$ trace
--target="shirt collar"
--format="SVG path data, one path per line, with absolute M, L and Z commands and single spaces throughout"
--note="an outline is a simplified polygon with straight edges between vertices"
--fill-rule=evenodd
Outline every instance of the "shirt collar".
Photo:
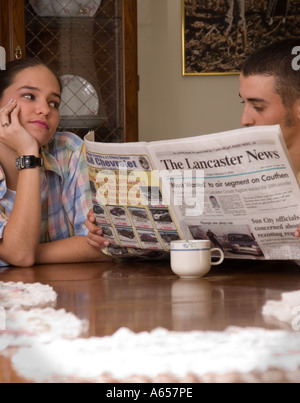
M 4 171 L 1 165 L 0 166 L 0 199 L 2 199 L 6 193 L 7 191 L 6 180 Z
M 3 169 L 1 165 L 0 166 L 0 182 L 4 180 L 5 180 L 5 174 Z
M 55 158 L 50 152 L 48 148 L 44 147 L 42 147 L 41 150 L 41 155 L 43 159 L 44 165 L 45 170 L 54 172 L 55 173 L 61 177 L 63 177 L 63 175 L 60 166 L 58 162 Z

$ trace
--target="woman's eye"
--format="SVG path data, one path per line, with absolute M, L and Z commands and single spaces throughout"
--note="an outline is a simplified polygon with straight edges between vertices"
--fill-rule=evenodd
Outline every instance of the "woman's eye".
M 33 100 L 35 99 L 35 96 L 32 94 L 23 94 L 22 97 L 26 99 Z
M 60 107 L 60 104 L 59 103 L 55 101 L 51 101 L 50 103 L 49 101 L 49 105 L 54 108 L 57 109 L 61 108 Z

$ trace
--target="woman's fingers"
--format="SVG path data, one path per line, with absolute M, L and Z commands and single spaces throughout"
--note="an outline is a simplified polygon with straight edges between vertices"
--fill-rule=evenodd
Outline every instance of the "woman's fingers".
M 11 122 L 11 115 L 17 105 L 15 100 L 11 100 L 4 108 L 0 109 L 0 118 L 1 128 L 6 128 L 10 126 Z

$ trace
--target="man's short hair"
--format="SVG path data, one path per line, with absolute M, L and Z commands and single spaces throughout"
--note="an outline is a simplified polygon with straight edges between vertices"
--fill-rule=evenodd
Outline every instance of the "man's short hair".
M 293 69 L 293 61 L 296 55 L 292 52 L 295 47 L 300 47 L 300 38 L 289 38 L 264 47 L 250 55 L 246 60 L 242 68 L 242 72 L 243 76 L 247 77 L 255 75 L 274 76 L 275 78 L 275 86 L 274 90 L 281 98 L 283 105 L 290 108 L 300 97 L 300 70 Z

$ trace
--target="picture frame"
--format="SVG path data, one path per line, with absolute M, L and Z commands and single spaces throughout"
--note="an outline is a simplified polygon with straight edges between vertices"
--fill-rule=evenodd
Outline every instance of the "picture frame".
M 279 40 L 291 37 L 300 37 L 300 0 L 295 0 L 182 0 L 182 76 L 232 75 L 236 75 L 240 73 L 241 66 L 248 55 L 259 48 Z

